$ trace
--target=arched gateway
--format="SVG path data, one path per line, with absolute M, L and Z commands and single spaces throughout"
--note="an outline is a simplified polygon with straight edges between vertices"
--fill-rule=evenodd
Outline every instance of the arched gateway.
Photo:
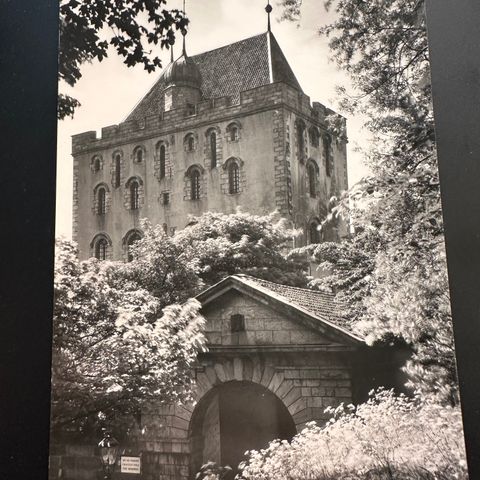
M 196 385 L 194 402 L 189 405 L 154 406 L 142 415 L 142 423 L 146 431 L 139 443 L 142 459 L 143 478 L 150 480 L 184 480 L 193 479 L 200 466 L 210 460 L 236 468 L 246 450 L 264 448 L 275 438 L 289 439 L 309 421 L 324 422 L 327 417 L 324 412 L 326 407 L 352 402 L 359 383 L 354 379 L 360 351 L 365 346 L 364 341 L 343 327 L 344 321 L 337 317 L 332 296 L 319 292 L 280 285 L 244 275 L 234 275 L 223 280 L 198 296 L 206 322 L 208 352 L 200 354 L 195 371 Z
M 219 385 L 211 389 L 202 399 L 195 408 L 190 424 L 189 436 L 190 442 L 190 463 L 191 471 L 198 472 L 201 466 L 209 461 L 213 461 L 220 465 L 228 465 L 233 466 L 232 479 L 235 473 L 236 466 L 243 460 L 245 451 L 253 449 L 265 448 L 269 442 L 277 438 L 289 440 L 296 434 L 296 428 L 292 417 L 283 403 L 276 395 L 263 386 L 249 381 L 239 381 L 233 380 Z

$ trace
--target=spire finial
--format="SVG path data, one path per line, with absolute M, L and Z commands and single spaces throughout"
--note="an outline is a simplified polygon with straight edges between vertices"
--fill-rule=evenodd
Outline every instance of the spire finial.
M 183 40 L 183 46 L 182 53 L 185 58 L 186 56 L 186 39 L 185 41 L 186 33 L 187 33 L 186 29 L 184 29 L 182 30 Z M 183 0 L 183 11 L 184 15 L 186 15 L 185 8 L 185 0 Z
M 266 13 L 267 11 L 268 21 L 268 32 L 271 32 L 271 24 L 270 15 L 273 9 L 270 3 L 270 0 L 268 0 L 267 6 L 265 8 Z
M 171 54 L 171 63 L 173 63 L 174 59 L 173 45 L 170 46 Z

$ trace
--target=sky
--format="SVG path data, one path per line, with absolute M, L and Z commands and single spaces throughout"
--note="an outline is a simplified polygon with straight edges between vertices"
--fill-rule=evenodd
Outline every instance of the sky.
M 72 95 L 83 104 L 77 110 L 74 117 L 60 121 L 58 125 L 56 235 L 71 238 L 72 210 L 73 163 L 71 155 L 71 135 L 97 129 L 122 122 L 137 103 L 157 80 L 163 71 L 159 70 L 149 74 L 140 65 L 128 68 L 112 50 L 107 60 L 82 65 L 82 77 L 73 88 L 60 84 L 60 91 Z M 273 1 L 272 30 L 276 38 L 305 93 L 310 96 L 311 101 L 318 101 L 340 113 L 335 91 L 336 84 L 349 86 L 348 78 L 330 59 L 328 40 L 318 34 L 318 29 L 332 20 L 332 13 L 326 13 L 319 0 L 304 0 L 300 24 L 285 21 L 279 22 L 282 10 Z M 187 43 L 187 54 L 193 55 L 219 47 L 263 32 L 267 30 L 266 0 L 187 0 L 186 11 L 190 21 Z M 347 153 L 349 185 L 353 185 L 367 172 L 357 151 L 356 146 L 365 146 L 367 133 L 362 127 L 365 118 L 346 115 L 349 140 Z M 170 53 L 157 48 L 164 67 L 169 63 Z M 167 8 L 181 8 L 181 0 L 167 0 Z M 179 42 L 174 48 L 175 57 L 179 56 L 181 47 Z

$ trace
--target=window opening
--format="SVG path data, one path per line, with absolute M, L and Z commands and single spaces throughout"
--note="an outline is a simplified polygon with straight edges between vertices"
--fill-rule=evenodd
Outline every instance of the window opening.
M 217 165 L 217 161 L 216 142 L 216 134 L 217 133 L 213 132 L 210 135 L 210 141 L 211 161 L 211 168 L 215 168 Z
M 160 169 L 159 173 L 160 175 L 160 179 L 164 179 L 166 172 L 166 149 L 165 145 L 162 144 L 160 147 L 160 153 L 159 151 L 160 161 Z
M 131 195 L 130 201 L 130 205 L 132 210 L 136 210 L 139 209 L 139 185 L 137 181 L 133 181 L 130 186 L 130 197 Z
M 200 172 L 196 169 L 191 172 L 191 198 L 192 200 L 196 200 L 200 199 Z
M 236 333 L 245 331 L 245 319 L 244 315 L 240 314 L 234 314 L 230 316 L 230 321 L 231 331 L 232 333 Z
M 106 239 L 102 238 L 96 242 L 95 247 L 95 257 L 99 260 L 106 260 L 107 256 L 107 250 L 108 244 Z

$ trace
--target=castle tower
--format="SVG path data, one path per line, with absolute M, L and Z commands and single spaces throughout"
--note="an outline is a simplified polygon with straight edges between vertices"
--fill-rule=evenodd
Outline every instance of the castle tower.
M 147 218 L 154 224 L 160 224 L 169 235 L 184 228 L 192 217 L 210 211 L 233 213 L 238 209 L 263 216 L 276 210 L 296 228 L 303 228 L 304 234 L 296 246 L 337 238 L 346 232 L 341 229 L 320 234 L 317 227 L 327 214 L 329 199 L 347 188 L 346 138 L 335 136 L 328 128 L 327 117 L 335 112 L 316 102 L 312 102 L 303 91 L 269 26 L 266 32 L 198 55 L 188 56 L 184 44 L 181 56 L 169 64 L 152 88 L 139 102 L 123 122 L 102 129 L 100 138 L 92 131 L 73 136 L 74 180 L 73 237 L 78 243 L 81 259 L 93 256 L 102 259 L 128 260 L 130 244 L 141 235 L 140 219 Z

